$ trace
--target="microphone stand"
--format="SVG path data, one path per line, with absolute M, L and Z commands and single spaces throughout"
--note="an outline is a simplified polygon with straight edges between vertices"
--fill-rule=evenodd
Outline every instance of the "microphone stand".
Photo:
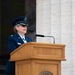
M 52 36 L 43 36 L 46 37 L 52 37 L 53 38 L 53 42 L 55 45 L 55 38 Z
M 36 34 L 36 36 L 41 37 L 52 37 L 53 38 L 53 42 L 55 45 L 55 40 L 54 36 L 46 36 L 44 35 Z

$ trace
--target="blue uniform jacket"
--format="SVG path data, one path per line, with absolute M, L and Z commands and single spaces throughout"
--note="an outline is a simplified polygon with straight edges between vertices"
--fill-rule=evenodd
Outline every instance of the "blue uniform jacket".
M 24 44 L 23 40 L 21 38 L 18 34 L 13 35 L 9 36 L 8 41 L 8 52 L 10 53 L 23 44 Z M 15 75 L 15 62 L 8 61 L 7 64 L 6 71 L 6 75 Z M 32 41 L 31 38 L 25 36 L 25 38 L 27 42 L 31 42 Z

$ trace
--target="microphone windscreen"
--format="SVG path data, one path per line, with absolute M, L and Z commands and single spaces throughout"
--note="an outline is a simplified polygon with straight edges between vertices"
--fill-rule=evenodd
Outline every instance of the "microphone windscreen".
M 36 36 L 43 37 L 44 37 L 44 35 L 36 34 Z

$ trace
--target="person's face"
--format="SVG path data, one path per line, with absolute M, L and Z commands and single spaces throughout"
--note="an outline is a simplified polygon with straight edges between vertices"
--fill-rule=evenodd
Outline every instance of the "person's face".
M 25 34 L 27 33 L 27 26 L 23 25 L 20 25 L 16 26 L 16 29 L 18 33 Z

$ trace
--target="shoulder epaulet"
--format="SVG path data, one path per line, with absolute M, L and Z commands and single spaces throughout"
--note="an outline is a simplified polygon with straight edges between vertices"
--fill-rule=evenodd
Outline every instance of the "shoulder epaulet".
M 12 37 L 13 37 L 13 35 L 9 35 Z

